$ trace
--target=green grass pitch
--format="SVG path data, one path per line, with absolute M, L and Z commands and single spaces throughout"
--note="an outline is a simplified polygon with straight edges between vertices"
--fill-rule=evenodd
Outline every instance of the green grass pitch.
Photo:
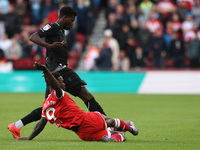
M 86 142 L 79 139 L 77 135 L 71 131 L 62 128 L 58 128 L 54 125 L 48 123 L 42 133 L 37 136 L 36 138 L 31 141 L 18 141 L 13 138 L 7 128 L 8 124 L 16 121 L 34 109 L 42 105 L 44 94 L 42 93 L 0 93 L 0 119 L 1 117 L 0 126 L 0 149 L 3 150 L 44 150 L 48 149 L 63 150 L 113 150 L 117 149 L 122 150 L 190 150 L 200 150 L 200 95 L 149 95 L 127 94 L 94 94 L 95 97 L 102 106 L 109 117 L 115 118 L 119 118 L 125 121 L 131 119 L 139 130 L 139 136 L 133 136 L 127 132 L 126 135 L 126 141 L 121 143 Z M 35 122 L 24 127 L 21 131 L 22 137 L 26 137 L 29 136 L 35 124 Z M 72 96 L 76 103 L 85 111 L 88 111 L 81 100 Z

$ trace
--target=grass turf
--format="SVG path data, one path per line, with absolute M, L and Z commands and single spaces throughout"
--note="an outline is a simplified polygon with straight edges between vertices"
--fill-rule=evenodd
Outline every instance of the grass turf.
M 72 132 L 48 123 L 41 134 L 31 141 L 18 141 L 13 138 L 7 128 L 8 124 L 9 124 L 20 119 L 34 109 L 42 105 L 44 94 L 40 93 L 0 93 L 0 107 L 1 105 L 0 114 L 1 121 L 0 128 L 0 149 L 4 150 L 33 149 L 54 149 L 58 150 L 61 149 L 68 150 L 72 149 L 85 150 L 106 150 L 115 149 L 124 150 L 122 149 L 147 150 L 194 150 L 200 149 L 200 95 L 148 95 L 126 94 L 94 94 L 95 97 L 102 106 L 109 117 L 115 118 L 119 118 L 125 121 L 131 119 L 139 130 L 139 136 L 133 136 L 129 133 L 126 133 L 126 141 L 121 143 L 86 142 L 79 139 L 77 135 Z M 35 122 L 24 127 L 21 131 L 22 137 L 26 137 L 29 136 L 35 124 Z M 85 111 L 88 111 L 82 101 L 72 96 L 76 103 Z

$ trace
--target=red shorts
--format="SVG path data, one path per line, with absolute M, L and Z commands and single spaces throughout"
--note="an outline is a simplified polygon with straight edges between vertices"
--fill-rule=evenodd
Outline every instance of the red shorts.
M 86 113 L 77 133 L 77 134 L 79 137 L 81 139 L 85 141 L 100 141 L 104 135 L 108 135 L 109 134 L 107 130 L 106 131 L 107 125 L 101 113 L 97 112 L 89 112 L 91 113 Z

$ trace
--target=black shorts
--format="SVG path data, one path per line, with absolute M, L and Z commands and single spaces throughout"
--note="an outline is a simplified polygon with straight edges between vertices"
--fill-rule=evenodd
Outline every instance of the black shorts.
M 76 72 L 71 69 L 67 67 L 63 68 L 62 70 L 58 71 L 63 78 L 64 79 L 65 87 L 65 91 L 73 95 L 74 96 L 79 96 L 79 95 L 81 91 L 81 87 L 85 85 L 87 85 L 87 83 L 83 80 L 81 80 L 81 79 Z M 50 90 L 46 89 L 46 93 L 45 97 L 47 97 L 49 95 L 49 91 Z

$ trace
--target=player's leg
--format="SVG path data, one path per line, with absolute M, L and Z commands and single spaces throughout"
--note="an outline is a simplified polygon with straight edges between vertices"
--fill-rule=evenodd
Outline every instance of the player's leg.
M 42 107 L 40 107 L 34 110 L 29 114 L 23 118 L 17 121 L 16 122 L 9 125 L 8 124 L 8 129 L 9 129 L 13 136 L 13 137 L 17 139 L 21 137 L 21 136 L 20 132 L 21 128 L 30 123 L 34 121 L 38 121 L 41 117 L 42 109 Z
M 40 120 L 42 111 L 42 107 L 38 107 L 40 108 L 37 108 L 27 115 L 21 119 L 9 125 L 8 124 L 8 129 L 9 129 L 13 136 L 13 137 L 17 139 L 21 137 L 21 133 L 20 132 L 21 128 L 30 123 L 36 121 Z M 48 87 L 46 87 L 45 98 L 46 99 L 50 92 Z
M 87 85 L 87 83 L 85 81 L 81 80 L 79 76 L 71 69 L 66 67 L 67 68 L 61 69 L 63 70 L 57 71 L 60 73 L 64 80 L 66 88 L 66 91 L 73 95 L 73 96 L 77 96 L 82 99 L 89 110 L 90 111 L 98 111 L 105 115 L 106 115 L 102 108 L 99 104 L 95 99 L 91 93 L 86 89 L 85 85 Z
M 115 131 L 111 131 L 111 137 L 110 137 L 106 135 L 103 136 L 102 140 L 105 142 L 121 142 L 125 141 L 125 136 L 124 132 Z
M 105 119 L 108 127 L 113 127 L 119 131 L 128 131 L 134 135 L 138 135 L 138 131 L 135 127 L 133 123 L 131 124 L 125 122 L 120 119 L 108 118 L 110 117 L 104 116 Z
M 80 97 L 82 99 L 89 110 L 90 111 L 97 111 L 104 115 L 106 115 L 102 108 L 99 104 L 95 99 L 91 93 L 87 91 L 89 90 L 86 89 L 86 87 L 81 87 L 81 92 L 79 96 L 77 97 Z

